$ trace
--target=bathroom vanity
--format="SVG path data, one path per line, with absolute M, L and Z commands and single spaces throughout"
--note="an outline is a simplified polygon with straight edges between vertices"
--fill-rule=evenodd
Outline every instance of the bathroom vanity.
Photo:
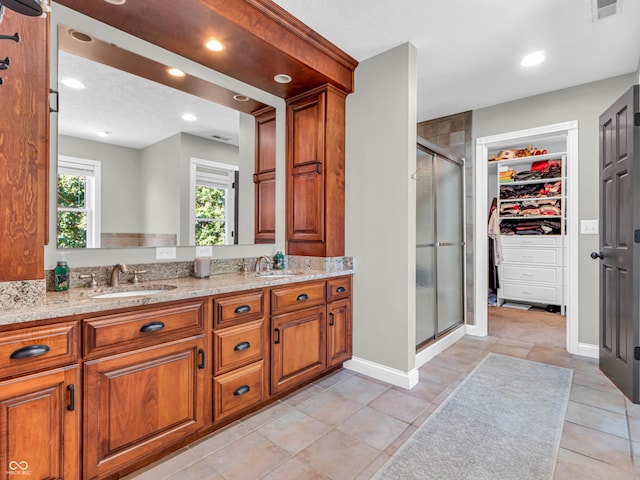
M 84 289 L 48 293 L 46 306 L 0 314 L 0 461 L 17 471 L 26 465 L 33 478 L 95 479 L 118 478 L 250 413 L 341 366 L 351 355 L 351 269 L 336 272 L 310 271 L 296 276 L 268 279 L 249 273 L 220 274 L 205 280 L 190 278 L 167 280 L 159 293 L 115 298 L 95 298 L 105 291 Z

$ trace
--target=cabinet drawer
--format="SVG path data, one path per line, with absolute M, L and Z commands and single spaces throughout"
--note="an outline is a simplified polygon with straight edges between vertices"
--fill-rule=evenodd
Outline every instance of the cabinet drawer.
M 214 421 L 218 421 L 252 406 L 264 400 L 267 394 L 266 387 L 264 361 L 260 361 L 229 373 L 214 377 Z
M 535 303 L 548 303 L 557 304 L 561 303 L 561 291 L 562 287 L 552 287 L 529 285 L 515 284 L 504 282 L 501 289 L 500 288 L 499 296 L 503 298 L 515 299 L 527 301 Z
M 265 323 L 263 319 L 236 326 L 214 331 L 214 351 L 215 355 L 214 374 L 219 374 L 255 361 L 260 360 L 264 357 L 264 352 L 266 345 L 266 336 Z
M 561 250 L 556 248 L 543 249 L 527 248 L 503 248 L 503 261 L 509 263 L 543 264 L 544 265 L 560 265 L 561 257 Z
M 327 302 L 331 302 L 340 299 L 349 298 L 351 294 L 351 277 L 341 277 L 327 280 Z
M 78 322 L 66 322 L 59 324 L 28 328 L 0 333 L 0 377 L 18 375 L 40 369 L 60 366 L 75 362 L 78 357 Z
M 293 311 L 325 303 L 325 281 L 320 282 L 314 282 L 302 284 L 297 284 L 292 286 L 272 289 L 271 294 L 271 310 L 274 315 Z
M 264 315 L 264 292 L 261 290 L 223 297 L 218 297 L 214 299 L 214 326 L 217 327 L 226 324 L 231 324 L 263 317 Z
M 505 264 L 507 265 L 502 265 L 502 275 L 501 279 L 505 281 L 528 282 L 535 282 L 544 283 L 550 285 L 562 284 L 562 268 L 560 267 L 519 266 Z
M 172 339 L 201 333 L 203 329 L 204 315 L 204 301 L 199 301 L 138 310 L 125 313 L 112 314 L 84 320 L 84 355 L 94 355 L 129 350 L 134 347 L 166 341 L 169 335 Z
M 562 237 L 558 235 L 507 235 L 502 236 L 502 241 L 504 246 L 527 246 L 562 247 Z

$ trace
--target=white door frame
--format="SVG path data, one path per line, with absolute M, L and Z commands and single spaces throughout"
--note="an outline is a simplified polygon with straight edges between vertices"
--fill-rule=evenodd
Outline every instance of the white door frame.
M 578 303 L 578 252 L 579 248 L 578 193 L 579 184 L 578 179 L 578 121 L 562 123 L 479 138 L 476 141 L 474 197 L 475 203 L 474 248 L 474 309 L 475 325 L 467 325 L 467 334 L 481 336 L 488 336 L 488 314 L 487 303 L 488 281 L 488 245 L 487 218 L 489 209 L 488 198 L 488 146 L 495 142 L 502 142 L 510 140 L 517 142 L 519 138 L 550 134 L 567 134 L 567 151 L 566 184 L 568 195 L 565 258 L 567 263 L 566 334 L 566 348 L 569 353 L 597 357 L 598 351 L 587 345 L 581 346 L 579 342 Z

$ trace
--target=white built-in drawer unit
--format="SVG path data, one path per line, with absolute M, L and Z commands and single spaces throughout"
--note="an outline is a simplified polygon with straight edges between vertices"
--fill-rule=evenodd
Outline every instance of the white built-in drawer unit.
M 536 304 L 544 304 L 563 305 L 563 278 L 566 271 L 563 265 L 563 236 L 544 236 L 503 236 L 503 259 L 499 266 L 499 279 L 498 300 L 499 306 L 507 300 L 512 300 Z

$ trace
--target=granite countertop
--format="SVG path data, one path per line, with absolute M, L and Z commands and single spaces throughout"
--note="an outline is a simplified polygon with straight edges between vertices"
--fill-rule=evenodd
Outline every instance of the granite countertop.
M 286 284 L 353 274 L 354 270 L 345 269 L 336 271 L 314 270 L 307 270 L 299 275 L 275 278 L 259 277 L 253 272 L 220 274 L 201 279 L 191 277 L 143 282 L 134 285 L 129 283 L 113 288 L 104 286 L 91 289 L 83 288 L 73 288 L 64 292 L 47 292 L 44 305 L 0 312 L 0 326 L 18 323 L 49 319 L 81 314 L 87 314 L 104 311 L 174 301 Z M 136 289 L 154 289 L 154 287 L 176 287 L 154 294 L 115 298 L 91 298 L 97 294 Z

